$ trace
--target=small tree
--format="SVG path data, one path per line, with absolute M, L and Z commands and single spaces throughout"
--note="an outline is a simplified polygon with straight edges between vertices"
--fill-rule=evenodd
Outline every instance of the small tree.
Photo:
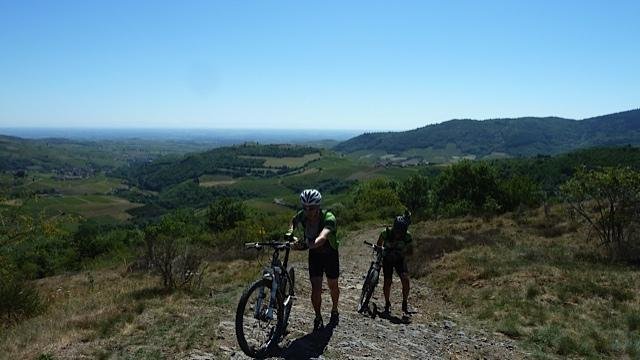
M 144 232 L 144 241 L 146 245 L 146 261 L 148 266 L 160 274 L 165 289 L 169 290 L 177 288 L 192 289 L 199 286 L 206 268 L 202 251 L 198 251 L 194 243 L 197 231 L 193 223 L 193 214 L 187 211 L 178 211 L 164 216 L 159 224 L 147 226 Z
M 404 208 L 398 196 L 397 187 L 397 183 L 381 178 L 377 178 L 360 184 L 355 188 L 354 197 L 354 205 L 360 209 L 363 213 L 371 213 L 380 218 L 386 218 L 394 216 Z
M 222 198 L 210 205 L 208 209 L 208 218 L 207 222 L 210 229 L 216 232 L 232 228 L 239 222 L 245 219 L 247 215 L 246 207 L 242 201 L 235 200 L 231 198 Z
M 6 252 L 13 248 L 31 241 L 41 240 L 43 245 L 49 239 L 55 238 L 64 234 L 60 227 L 64 217 L 60 215 L 48 218 L 42 214 L 38 217 L 33 217 L 26 213 L 22 213 L 17 207 L 0 207 L 0 323 L 7 323 L 17 321 L 37 314 L 44 306 L 37 291 L 29 282 L 24 270 L 27 265 L 20 264 L 23 268 L 19 270 L 17 260 Z M 51 256 L 47 251 L 42 258 L 55 261 L 55 256 Z
M 539 206 L 543 198 L 543 194 L 541 186 L 529 177 L 525 176 L 515 176 L 500 182 L 500 187 L 502 199 L 501 200 L 504 210 L 509 211 L 514 210 L 520 206 L 525 206 L 531 208 Z
M 473 162 L 464 160 L 447 168 L 438 176 L 436 184 L 436 192 L 441 212 L 446 216 L 452 216 L 462 215 L 461 211 L 465 211 L 484 212 L 488 210 L 494 211 L 499 211 L 499 204 L 495 200 L 501 198 L 500 190 L 498 184 L 498 176 L 495 168 L 484 162 Z M 485 205 L 488 201 L 491 204 Z M 494 205 L 498 205 L 497 209 Z
M 428 177 L 417 175 L 413 175 L 400 184 L 398 193 L 401 201 L 412 213 L 416 214 L 421 211 L 424 212 L 429 205 L 430 201 L 429 202 L 430 197 L 431 185 Z
M 637 261 L 640 244 L 638 233 L 640 222 L 640 172 L 627 168 L 606 168 L 599 170 L 587 170 L 581 167 L 574 176 L 561 187 L 562 192 L 573 210 L 590 225 L 591 230 L 595 232 L 600 241 L 601 245 L 607 249 L 612 260 L 623 258 Z

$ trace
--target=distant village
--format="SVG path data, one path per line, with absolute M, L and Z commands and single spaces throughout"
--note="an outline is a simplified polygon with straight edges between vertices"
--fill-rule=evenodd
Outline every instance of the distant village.
M 58 180 L 72 180 L 85 179 L 93 176 L 96 174 L 97 170 L 90 166 L 85 167 L 73 167 L 57 169 L 53 169 L 53 179 Z
M 429 165 L 430 162 L 420 157 L 402 157 L 391 154 L 389 155 L 385 155 L 380 157 L 378 161 L 377 160 L 374 167 L 379 167 L 398 166 L 405 167 L 421 165 Z

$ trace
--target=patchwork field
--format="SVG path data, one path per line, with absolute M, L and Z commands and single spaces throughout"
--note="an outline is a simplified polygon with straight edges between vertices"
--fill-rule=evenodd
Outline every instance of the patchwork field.
M 24 202 L 24 209 L 34 214 L 42 212 L 49 215 L 54 215 L 62 212 L 80 215 L 89 218 L 107 216 L 120 220 L 125 220 L 130 217 L 126 210 L 137 207 L 142 205 L 132 203 L 125 199 L 113 196 L 101 195 L 72 195 L 68 196 L 39 196 Z
M 268 157 L 246 156 L 240 156 L 241 158 L 264 159 L 267 161 L 263 164 L 268 167 L 277 167 L 286 166 L 291 168 L 295 168 L 303 166 L 311 161 L 321 158 L 321 153 L 314 153 L 312 154 L 308 154 L 301 157 L 284 157 L 280 158 L 276 157 Z
M 204 175 L 199 178 L 199 182 L 200 186 L 209 187 L 230 185 L 235 183 L 239 180 L 232 177 L 223 175 Z

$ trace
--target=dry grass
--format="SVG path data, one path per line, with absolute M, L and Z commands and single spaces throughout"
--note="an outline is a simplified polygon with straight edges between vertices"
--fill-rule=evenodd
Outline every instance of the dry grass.
M 218 326 L 221 320 L 227 320 L 240 291 L 258 272 L 257 261 L 237 261 L 229 263 L 211 263 L 202 288 L 199 292 L 189 294 L 181 292 L 165 293 L 159 286 L 159 278 L 146 274 L 124 274 L 120 268 L 96 272 L 57 276 L 39 280 L 36 285 L 48 305 L 45 313 L 9 328 L 0 328 L 0 359 L 32 359 L 42 355 L 50 355 L 56 358 L 99 358 L 120 357 L 140 359 L 171 358 L 185 355 L 195 349 L 214 354 L 218 354 L 217 338 Z
M 457 305 L 460 312 L 470 314 L 484 326 L 519 340 L 537 356 L 575 356 L 591 358 L 611 357 L 612 358 L 640 356 L 640 298 L 636 295 L 640 289 L 640 275 L 634 267 L 607 263 L 593 244 L 584 241 L 588 234 L 566 219 L 562 208 L 555 208 L 549 216 L 538 210 L 523 214 L 512 214 L 488 220 L 472 218 L 452 219 L 418 224 L 414 229 L 419 261 L 414 261 L 410 270 L 415 274 L 425 276 L 429 283 L 449 301 Z M 424 257 L 433 259 L 425 266 Z

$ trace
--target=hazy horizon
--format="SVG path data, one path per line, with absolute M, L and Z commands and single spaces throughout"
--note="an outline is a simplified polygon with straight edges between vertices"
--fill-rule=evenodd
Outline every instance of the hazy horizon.
M 363 133 L 363 131 L 351 130 L 340 130 L 318 129 L 313 130 L 301 129 L 207 129 L 163 128 L 86 128 L 76 127 L 72 128 L 66 127 L 0 127 L 0 135 L 6 135 L 29 139 L 62 138 L 74 140 L 121 140 L 132 139 L 155 140 L 212 141 L 226 143 L 234 143 L 246 141 L 269 142 L 306 142 L 328 140 L 342 141 Z

